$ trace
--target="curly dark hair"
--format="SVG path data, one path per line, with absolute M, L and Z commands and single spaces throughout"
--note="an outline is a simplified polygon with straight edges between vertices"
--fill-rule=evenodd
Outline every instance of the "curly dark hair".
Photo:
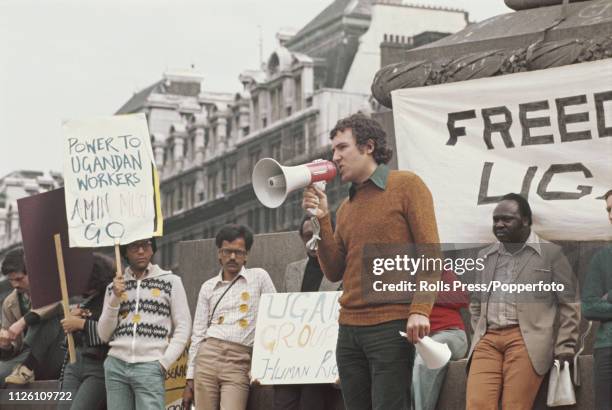
M 351 129 L 354 136 L 359 147 L 364 147 L 371 140 L 374 146 L 373 157 L 377 164 L 387 164 L 391 159 L 393 155 L 393 151 L 387 147 L 386 133 L 378 122 L 361 113 L 357 113 L 339 120 L 330 133 L 330 139 L 334 139 L 338 132 L 343 132 L 347 129 Z

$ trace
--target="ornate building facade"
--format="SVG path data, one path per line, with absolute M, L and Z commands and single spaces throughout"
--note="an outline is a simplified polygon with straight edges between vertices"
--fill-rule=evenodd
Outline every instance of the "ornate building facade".
M 468 22 L 464 11 L 404 5 L 400 0 L 336 0 L 298 32 L 285 31 L 277 34 L 277 47 L 259 70 L 246 70 L 239 75 L 241 90 L 235 93 L 212 93 L 206 91 L 203 76 L 194 70 L 167 71 L 161 80 L 137 93 L 118 110 L 117 114 L 143 112 L 147 115 L 157 167 L 160 173 L 165 234 L 158 244 L 158 258 L 163 266 L 175 268 L 178 258 L 176 247 L 179 241 L 212 237 L 222 225 L 231 222 L 247 224 L 257 233 L 273 232 L 296 229 L 302 214 L 299 192 L 293 193 L 278 209 L 267 209 L 256 200 L 251 184 L 251 173 L 256 162 L 263 157 L 271 157 L 289 166 L 329 157 L 329 132 L 339 119 L 358 111 L 370 112 L 374 109 L 369 91 L 374 73 L 380 68 L 380 45 L 385 27 L 393 31 L 384 34 L 410 37 L 429 30 L 451 32 L 461 30 Z M 346 188 L 336 180 L 327 187 L 331 207 L 335 208 L 346 195 Z
M 44 172 L 28 170 L 15 171 L 1 178 L 0 179 L 0 260 L 2 260 L 5 253 L 14 248 L 20 246 L 22 240 L 19 222 L 19 217 L 17 205 L 17 200 L 25 197 L 42 193 L 63 186 L 63 179 L 61 173 L 55 172 Z
M 17 204 L 17 200 L 25 197 L 42 193 L 63 186 L 63 179 L 61 173 L 55 172 L 44 172 L 28 170 L 21 170 L 9 173 L 0 179 L 0 261 L 2 261 L 7 252 L 22 245 L 22 241 Z M 1 301 L 10 288 L 10 286 L 4 275 L 0 275 L 0 299 Z

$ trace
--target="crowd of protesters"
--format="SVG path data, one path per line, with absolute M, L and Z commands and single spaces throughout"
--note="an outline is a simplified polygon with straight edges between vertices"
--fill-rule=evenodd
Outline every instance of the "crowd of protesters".
M 314 235 L 320 236 L 317 252 L 307 247 L 307 258 L 288 264 L 280 292 L 342 291 L 336 354 L 339 378 L 334 385 L 286 385 L 274 387 L 274 409 L 332 409 L 331 398 L 340 389 L 346 409 L 435 409 L 448 366 L 429 370 L 414 345 L 426 336 L 449 346 L 452 360 L 468 358 L 466 409 L 513 409 L 531 409 L 539 389 L 554 360 L 573 365 L 578 346 L 580 317 L 600 322 L 594 346 L 594 387 L 596 408 L 612 409 L 612 292 L 612 247 L 604 247 L 592 258 L 580 296 L 576 275 L 560 247 L 539 237 L 532 228 L 533 218 L 529 202 L 517 193 L 503 196 L 492 213 L 492 229 L 497 241 L 479 252 L 485 268 L 476 272 L 475 282 L 527 283 L 552 282 L 564 284 L 564 292 L 542 292 L 527 303 L 516 295 L 495 290 L 470 294 L 426 291 L 415 291 L 411 303 L 371 303 L 364 299 L 362 284 L 362 252 L 365 244 L 438 244 L 439 240 L 432 196 L 423 181 L 414 172 L 390 170 L 387 165 L 392 155 L 380 124 L 358 113 L 340 121 L 330 133 L 333 159 L 343 182 L 350 184 L 349 195 L 337 209 L 334 227 L 325 192 L 313 185 L 304 190 L 302 208 L 315 211 L 316 225 L 309 215 L 300 222 L 299 235 L 306 245 Z M 81 302 L 64 318 L 58 303 L 42 309 L 32 309 L 23 250 L 10 251 L 2 262 L 2 271 L 14 289 L 3 301 L 0 337 L 0 383 L 26 385 L 34 380 L 61 379 L 61 390 L 73 392 L 73 401 L 59 404 L 59 408 L 86 409 L 165 409 L 165 380 L 167 371 L 189 345 L 183 407 L 203 409 L 246 409 L 252 381 L 250 371 L 257 313 L 261 295 L 278 291 L 264 268 L 246 266 L 254 238 L 248 227 L 232 224 L 222 227 L 216 235 L 218 274 L 201 284 L 193 320 L 181 278 L 151 262 L 157 248 L 154 237 L 120 246 L 127 268 L 116 276 L 113 260 L 96 253 L 89 283 Z M 452 270 L 419 276 L 421 281 L 449 283 L 457 279 Z M 66 361 L 65 333 L 75 337 L 77 362 Z M 460 311 L 469 307 L 471 329 L 470 346 Z M 612 190 L 603 195 L 608 216 L 612 224 Z

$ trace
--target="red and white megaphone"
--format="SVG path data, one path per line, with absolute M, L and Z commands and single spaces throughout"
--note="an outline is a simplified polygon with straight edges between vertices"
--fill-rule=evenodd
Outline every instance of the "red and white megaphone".
M 264 158 L 257 162 L 253 170 L 252 178 L 252 182 L 255 193 L 260 202 L 265 206 L 269 208 L 276 208 L 280 206 L 291 192 L 305 187 L 313 183 L 324 181 L 328 181 L 334 178 L 337 172 L 335 166 L 332 162 L 324 160 L 316 160 L 310 163 L 288 167 L 280 165 L 277 161 L 271 158 Z

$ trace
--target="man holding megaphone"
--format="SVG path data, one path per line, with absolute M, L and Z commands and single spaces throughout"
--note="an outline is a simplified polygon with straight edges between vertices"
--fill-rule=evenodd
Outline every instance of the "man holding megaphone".
M 438 244 L 439 240 L 431 193 L 421 179 L 413 173 L 405 171 L 390 171 L 387 166 L 393 151 L 387 148 L 386 133 L 377 122 L 361 114 L 355 114 L 338 122 L 330 134 L 332 143 L 333 161 L 338 168 L 342 182 L 350 182 L 349 197 L 343 201 L 337 212 L 336 229 L 332 229 L 326 194 L 316 186 L 310 185 L 304 190 L 302 206 L 307 210 L 316 209 L 314 213 L 319 222 L 321 232 L 318 253 L 320 264 L 327 278 L 332 281 L 344 280 L 344 289 L 340 301 L 339 329 L 336 356 L 344 401 L 347 410 L 379 408 L 390 409 L 410 409 L 410 392 L 412 368 L 414 359 L 414 346 L 399 335 L 399 331 L 405 331 L 410 342 L 415 343 L 429 333 L 430 325 L 428 317 L 436 297 L 435 293 L 416 292 L 412 304 L 369 304 L 364 301 L 361 285 L 362 253 L 365 244 L 395 244 L 399 243 Z M 436 278 L 416 278 L 430 281 Z

